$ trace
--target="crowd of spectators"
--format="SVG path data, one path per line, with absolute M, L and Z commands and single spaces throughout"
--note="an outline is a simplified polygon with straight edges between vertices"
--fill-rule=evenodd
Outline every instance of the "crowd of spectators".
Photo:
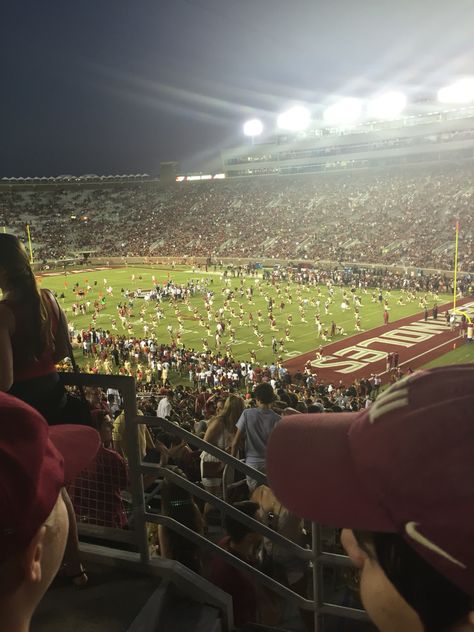
M 241 441 L 250 417 L 271 416 L 271 425 L 283 415 L 300 413 L 356 411 L 369 407 L 380 391 L 381 381 L 378 375 L 348 383 L 325 383 L 309 372 L 298 372 L 293 377 L 281 366 L 257 365 L 254 369 L 245 363 L 238 363 L 240 383 L 234 386 L 209 380 L 198 384 L 178 384 L 173 387 L 161 385 L 159 381 L 137 384 L 138 415 L 157 416 L 168 420 L 220 448 L 243 458 L 250 443 Z M 92 419 L 102 438 L 102 447 L 94 462 L 77 483 L 72 492 L 79 520 L 103 526 L 127 527 L 126 510 L 118 490 L 128 489 L 127 461 L 129 457 L 125 435 L 123 404 L 120 393 L 113 389 L 103 392 L 99 389 L 87 389 L 87 399 L 92 412 Z M 216 459 L 195 449 L 176 437 L 158 432 L 142 423 L 140 427 L 140 454 L 145 460 L 158 463 L 163 461 L 163 452 L 167 453 L 165 462 L 178 466 L 191 481 L 198 482 L 218 497 L 222 497 L 222 468 L 211 473 L 205 469 L 204 463 L 216 464 Z M 264 458 L 251 454 L 247 463 L 264 471 Z M 214 366 L 207 357 L 212 373 L 220 374 L 218 360 Z M 173 360 L 172 370 L 178 377 L 180 369 Z M 203 353 L 198 362 L 205 363 Z M 249 488 L 255 483 L 250 481 Z
M 265 380 L 265 374 L 263 380 L 252 384 L 246 393 L 222 388 L 178 386 L 171 390 L 155 385 L 138 389 L 139 414 L 153 417 L 162 415 L 177 426 L 244 460 L 248 464 L 264 473 L 266 444 L 274 425 L 284 416 L 304 412 L 337 412 L 343 410 L 357 410 L 368 405 L 378 392 L 379 385 L 371 380 L 354 383 L 347 387 L 317 384 L 309 389 L 300 377 L 296 382 Z M 280 581 L 303 595 L 307 594 L 311 572 L 308 563 L 269 543 L 251 528 L 234 519 L 226 518 L 224 522 L 212 503 L 207 503 L 172 481 L 147 474 L 143 481 L 149 509 L 174 519 L 195 532 L 211 539 L 227 551 Z M 274 529 L 304 547 L 311 540 L 303 521 L 280 506 L 267 486 L 235 472 L 231 480 L 223 477 L 224 466 L 216 458 L 206 459 L 207 454 L 177 436 L 150 425 L 140 424 L 140 451 L 144 462 L 160 464 L 181 477 L 196 483 L 219 498 L 223 497 L 223 486 L 228 485 L 225 497 L 234 502 L 237 509 Z M 124 529 L 131 528 L 130 517 L 128 465 L 121 395 L 114 390 L 87 389 L 87 397 L 102 440 L 102 447 L 92 463 L 76 480 L 70 491 L 79 522 Z M 204 555 L 202 549 L 187 538 L 166 526 L 148 524 L 151 554 L 176 560 L 210 579 L 233 596 L 236 621 L 239 625 L 259 619 L 275 625 L 287 616 L 287 604 L 255 583 L 249 575 L 237 570 L 219 557 Z M 204 462 L 222 465 L 212 475 L 213 486 L 208 485 L 202 466 Z M 296 609 L 291 615 L 301 622 L 293 629 L 304 630 L 301 615 Z M 280 524 L 274 523 L 276 514 Z M 222 422 L 223 432 L 218 431 Z
M 419 168 L 408 171 L 398 170 L 355 173 L 256 178 L 198 182 L 182 182 L 170 187 L 142 184 L 113 188 L 44 191 L 11 189 L 0 193 L 0 223 L 21 234 L 25 223 L 30 221 L 37 260 L 57 259 L 75 252 L 89 250 L 108 256 L 170 256 L 180 260 L 184 257 L 238 257 L 366 262 L 447 269 L 452 268 L 455 223 L 459 220 L 462 228 L 462 240 L 459 258 L 461 270 L 473 270 L 473 216 L 471 211 L 474 189 L 472 169 L 460 167 Z

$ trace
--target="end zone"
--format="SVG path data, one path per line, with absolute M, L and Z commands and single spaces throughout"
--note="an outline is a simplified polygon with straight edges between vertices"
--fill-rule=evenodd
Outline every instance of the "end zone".
M 345 339 L 340 340 L 323 347 L 323 357 L 316 359 L 316 350 L 286 360 L 283 364 L 290 372 L 301 371 L 309 360 L 313 371 L 322 379 L 329 382 L 349 382 L 377 373 L 386 379 L 389 373 L 386 365 L 388 353 L 394 352 L 398 354 L 398 366 L 414 369 L 447 352 L 450 348 L 461 336 L 458 324 L 453 330 L 443 316 L 435 320 L 431 318 L 425 321 L 423 312 L 399 320 L 386 326 L 381 326 Z M 474 301 L 469 297 L 457 304 L 469 316 L 474 317 Z M 438 311 L 443 312 L 452 308 L 452 303 L 441 305 Z

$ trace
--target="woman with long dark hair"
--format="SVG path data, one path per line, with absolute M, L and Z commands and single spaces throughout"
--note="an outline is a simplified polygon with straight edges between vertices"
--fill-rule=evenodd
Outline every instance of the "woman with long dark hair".
M 17 237 L 10 234 L 0 234 L 0 288 L 2 292 L 2 299 L 0 303 L 0 390 L 5 391 L 25 401 L 41 412 L 50 424 L 59 423 L 61 419 L 61 413 L 66 403 L 66 396 L 60 383 L 55 364 L 68 355 L 66 321 L 65 317 L 51 292 L 39 289 L 25 249 Z
M 9 234 L 0 234 L 0 287 L 3 296 L 0 302 L 0 390 L 7 392 L 26 402 L 39 411 L 50 424 L 68 423 L 64 416 L 67 399 L 54 364 L 68 355 L 66 319 L 54 297 L 49 291 L 39 289 L 24 246 L 16 236 Z M 87 582 L 87 576 L 80 562 L 76 521 L 73 507 L 68 494 L 63 489 L 63 498 L 67 508 L 70 526 L 64 561 L 64 574 L 78 586 L 84 586 Z

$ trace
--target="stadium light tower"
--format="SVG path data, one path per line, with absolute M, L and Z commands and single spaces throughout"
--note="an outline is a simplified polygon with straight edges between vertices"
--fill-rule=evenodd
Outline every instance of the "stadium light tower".
M 295 106 L 284 112 L 278 115 L 277 124 L 280 129 L 291 131 L 301 131 L 305 129 L 309 126 L 311 118 L 310 110 L 303 106 Z
M 257 119 L 251 119 L 246 121 L 243 127 L 243 131 L 245 136 L 251 137 L 252 141 L 252 145 L 254 142 L 254 138 L 262 134 L 263 130 L 263 124 L 261 120 Z
M 390 91 L 377 96 L 368 103 L 367 112 L 369 116 L 379 119 L 394 119 L 398 117 L 406 107 L 407 102 L 407 98 L 404 93 L 395 91 Z
M 360 118 L 362 111 L 362 100 L 355 98 L 349 97 L 340 100 L 326 109 L 323 114 L 323 118 L 326 123 L 334 125 L 349 125 L 356 122 Z
M 442 88 L 438 92 L 438 99 L 441 103 L 452 104 L 465 104 L 474 102 L 474 77 L 469 78 L 464 78 L 457 81 L 452 84 Z

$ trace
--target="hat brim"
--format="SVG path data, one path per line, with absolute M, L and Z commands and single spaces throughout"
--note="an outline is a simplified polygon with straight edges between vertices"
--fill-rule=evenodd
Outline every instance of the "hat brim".
M 64 485 L 70 485 L 75 479 L 90 463 L 98 452 L 100 445 L 100 437 L 97 431 L 90 427 L 77 425 L 57 425 L 49 428 L 49 439 L 62 456 L 64 461 Z
M 364 489 L 357 472 L 350 449 L 349 430 L 361 413 L 297 414 L 284 418 L 276 425 L 269 439 L 266 462 L 268 483 L 283 506 L 297 515 L 321 524 L 337 527 L 394 532 L 396 528 L 383 506 Z

